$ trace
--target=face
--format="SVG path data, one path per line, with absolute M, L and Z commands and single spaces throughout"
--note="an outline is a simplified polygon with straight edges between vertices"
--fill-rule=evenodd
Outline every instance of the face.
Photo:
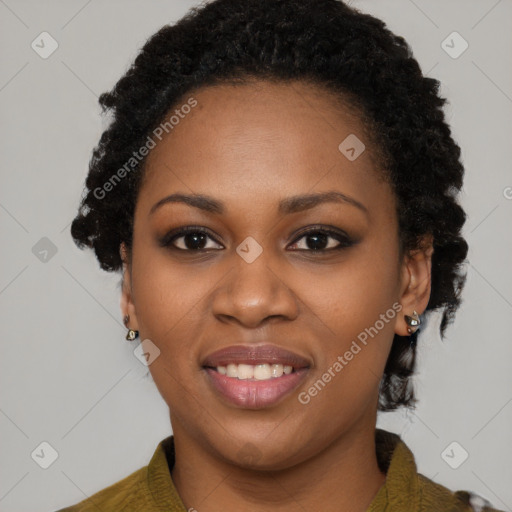
M 292 84 L 256 82 L 240 86 L 224 85 L 199 89 L 192 96 L 198 102 L 157 145 L 147 157 L 145 178 L 136 203 L 132 249 L 124 273 L 123 312 L 130 314 L 130 327 L 140 330 L 141 341 L 148 339 L 161 351 L 149 367 L 158 389 L 169 406 L 174 436 L 185 436 L 214 455 L 235 464 L 279 469 L 292 466 L 319 453 L 345 433 L 374 427 L 379 384 L 395 333 L 406 335 L 403 315 L 426 306 L 429 289 L 424 283 L 429 271 L 427 258 L 400 258 L 395 196 L 382 175 L 358 117 L 342 107 L 324 90 L 298 82 Z M 196 197 L 196 201 L 181 199 L 173 194 Z M 367 148 L 355 145 L 354 134 Z

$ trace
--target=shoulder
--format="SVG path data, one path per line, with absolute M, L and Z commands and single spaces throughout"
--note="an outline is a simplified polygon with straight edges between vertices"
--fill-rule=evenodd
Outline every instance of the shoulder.
M 410 512 L 431 512 L 435 511 L 452 512 L 503 512 L 493 508 L 487 500 L 473 492 L 463 490 L 453 491 L 446 487 L 431 480 L 418 472 L 413 453 L 399 435 L 380 429 L 376 429 L 376 442 L 377 458 L 381 471 L 386 473 L 386 481 L 374 500 L 368 512 L 380 512 L 390 505 L 393 510 L 406 510 Z
M 72 506 L 61 509 L 55 512 L 96 512 L 99 510 L 109 511 L 110 510 L 122 510 L 127 512 L 131 511 L 140 510 L 142 505 L 147 504 L 147 494 L 149 490 L 145 484 L 147 476 L 147 465 L 134 472 L 130 475 Z
M 169 436 L 159 443 L 148 465 L 135 471 L 123 479 L 72 506 L 56 511 L 57 512 L 108 512 L 112 511 L 135 512 L 158 512 L 162 510 L 181 512 L 186 510 L 173 483 L 170 470 L 174 465 L 174 448 L 173 437 Z
M 462 490 L 456 491 L 452 491 L 446 487 L 431 480 L 421 474 L 418 474 L 418 479 L 420 495 L 420 512 L 430 512 L 433 510 L 442 510 L 448 512 L 504 512 L 493 508 L 491 503 L 484 498 L 473 492 Z

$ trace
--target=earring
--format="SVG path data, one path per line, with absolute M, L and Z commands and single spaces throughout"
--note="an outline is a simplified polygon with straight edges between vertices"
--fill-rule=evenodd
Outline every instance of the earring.
M 129 315 L 126 315 L 123 320 L 125 326 L 128 330 L 125 339 L 129 341 L 133 341 L 135 339 L 139 336 L 139 332 L 136 330 L 130 329 L 128 326 L 129 319 Z
M 414 310 L 412 314 L 412 316 L 406 315 L 404 315 L 404 318 L 408 326 L 407 330 L 409 334 L 413 334 L 419 327 L 421 323 L 418 313 Z

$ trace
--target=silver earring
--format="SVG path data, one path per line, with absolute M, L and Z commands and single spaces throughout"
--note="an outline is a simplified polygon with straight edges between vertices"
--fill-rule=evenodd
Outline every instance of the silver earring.
M 123 320 L 124 322 L 125 328 L 126 326 L 128 330 L 125 339 L 129 341 L 133 341 L 134 340 L 139 336 L 139 332 L 128 327 L 129 317 L 129 315 L 126 315 Z
M 404 315 L 405 322 L 406 322 L 408 326 L 407 330 L 409 334 L 413 334 L 419 327 L 421 325 L 421 321 L 417 312 L 414 310 L 411 316 L 407 315 Z

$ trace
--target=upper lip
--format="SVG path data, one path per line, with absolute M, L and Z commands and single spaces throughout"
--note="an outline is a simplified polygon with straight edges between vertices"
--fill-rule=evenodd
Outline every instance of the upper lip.
M 224 348 L 214 352 L 207 356 L 203 362 L 203 367 L 211 367 L 226 366 L 229 364 L 248 364 L 252 365 L 263 364 L 279 364 L 292 366 L 295 369 L 310 367 L 309 361 L 295 353 L 272 344 L 262 344 L 260 345 L 235 345 Z

